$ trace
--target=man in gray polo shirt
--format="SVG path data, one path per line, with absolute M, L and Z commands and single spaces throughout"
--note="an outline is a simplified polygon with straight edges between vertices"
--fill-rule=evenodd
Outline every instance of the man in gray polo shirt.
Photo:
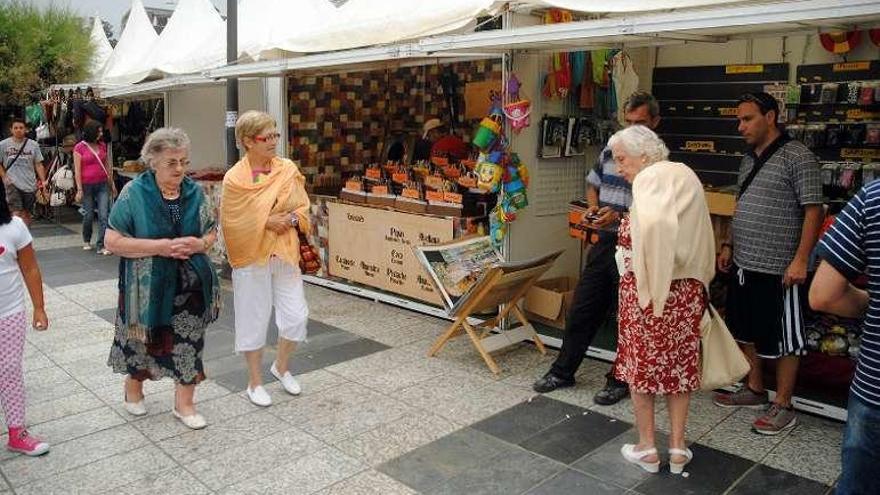
M 790 139 L 777 125 L 778 102 L 768 93 L 750 93 L 740 97 L 737 114 L 740 132 L 751 149 L 742 160 L 739 183 L 740 188 L 732 228 L 734 241 L 723 243 L 719 259 L 719 270 L 732 273 L 727 302 L 727 322 L 752 366 L 746 382 L 735 394 L 717 394 L 714 401 L 718 406 L 766 408 L 766 412 L 753 423 L 754 432 L 773 436 L 792 427 L 797 423 L 791 402 L 800 358 L 805 352 L 805 332 L 802 306 L 807 301 L 805 285 L 810 254 L 817 241 L 823 217 L 820 167 L 813 153 L 804 144 Z M 776 359 L 776 396 L 771 404 L 763 384 L 762 360 Z
M 0 163 L 3 167 L 0 171 L 5 188 L 5 192 L 10 209 L 14 215 L 19 216 L 28 226 L 31 222 L 31 213 L 35 205 L 37 187 L 44 188 L 46 181 L 46 173 L 43 163 L 43 158 L 38 143 L 26 137 L 27 128 L 23 119 L 14 118 L 11 125 L 12 137 L 0 141 Z

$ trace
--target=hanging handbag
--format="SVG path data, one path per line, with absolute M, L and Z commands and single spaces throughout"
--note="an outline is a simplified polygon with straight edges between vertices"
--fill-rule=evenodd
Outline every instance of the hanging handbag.
M 299 262 L 299 266 L 302 273 L 306 275 L 313 275 L 317 273 L 321 270 L 321 264 L 318 251 L 310 244 L 306 235 L 301 230 L 297 229 L 299 240 L 300 257 Z
M 75 187 L 74 173 L 70 165 L 66 164 L 61 166 L 60 166 L 52 176 L 50 181 L 54 187 L 62 191 L 68 191 L 74 189 Z
M 706 390 L 712 390 L 734 384 L 744 377 L 750 371 L 750 364 L 737 343 L 733 338 L 724 321 L 713 306 L 709 303 L 701 321 L 701 389 Z

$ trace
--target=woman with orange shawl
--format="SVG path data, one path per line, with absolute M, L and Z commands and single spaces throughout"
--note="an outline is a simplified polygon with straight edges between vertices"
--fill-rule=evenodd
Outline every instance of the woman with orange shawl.
M 278 136 L 276 122 L 269 114 L 248 110 L 236 122 L 236 139 L 246 155 L 224 176 L 220 216 L 222 232 L 232 273 L 235 319 L 235 352 L 244 352 L 249 371 L 248 398 L 256 405 L 265 407 L 272 404 L 271 397 L 262 385 L 262 353 L 273 307 L 278 331 L 277 355 L 269 370 L 289 394 L 298 395 L 302 388 L 289 371 L 289 359 L 297 344 L 305 340 L 307 332 L 308 309 L 304 295 L 302 275 L 299 268 L 299 241 L 296 229 L 309 232 L 309 199 L 304 187 L 304 177 L 293 162 L 275 155 Z

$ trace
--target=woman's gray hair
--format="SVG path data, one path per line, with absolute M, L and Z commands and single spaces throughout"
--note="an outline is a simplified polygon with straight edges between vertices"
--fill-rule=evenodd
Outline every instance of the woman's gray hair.
M 152 161 L 159 155 L 168 150 L 177 150 L 184 149 L 189 151 L 191 142 L 189 137 L 182 129 L 170 127 L 164 127 L 157 129 L 148 136 L 141 151 L 141 160 L 148 166 L 152 166 Z
M 635 125 L 619 131 L 610 138 L 607 145 L 611 148 L 618 146 L 622 147 L 626 154 L 632 157 L 644 157 L 648 165 L 661 161 L 667 160 L 669 156 L 669 150 L 661 139 L 651 130 L 645 126 Z

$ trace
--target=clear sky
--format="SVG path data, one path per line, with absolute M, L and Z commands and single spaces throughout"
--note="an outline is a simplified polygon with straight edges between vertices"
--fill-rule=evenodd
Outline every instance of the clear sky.
M 128 10 L 130 6 L 130 0 L 26 0 L 33 5 L 44 6 L 54 5 L 62 7 L 68 7 L 86 17 L 97 15 L 114 25 L 115 36 L 118 40 L 120 33 L 120 22 L 123 16 Z M 146 7 L 156 7 L 173 9 L 178 0 L 141 0 Z M 211 0 L 224 14 L 227 0 Z

